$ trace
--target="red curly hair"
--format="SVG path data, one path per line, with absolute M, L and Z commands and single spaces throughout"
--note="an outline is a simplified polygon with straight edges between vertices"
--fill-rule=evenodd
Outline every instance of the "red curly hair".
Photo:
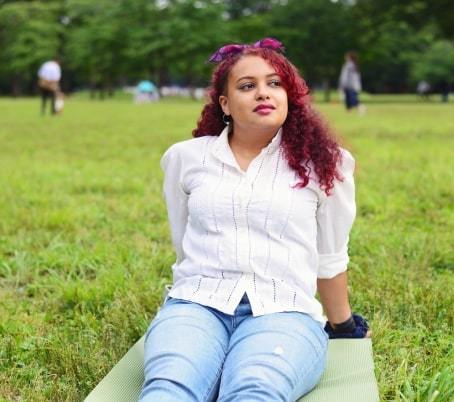
M 337 168 L 341 158 L 341 152 L 328 127 L 312 107 L 308 87 L 296 68 L 284 55 L 273 50 L 264 48 L 246 48 L 239 54 L 233 55 L 221 62 L 213 72 L 209 93 L 209 100 L 205 105 L 195 128 L 192 133 L 195 138 L 208 135 L 219 135 L 225 126 L 223 119 L 223 112 L 219 103 L 219 97 L 225 94 L 229 73 L 239 59 L 247 55 L 260 56 L 270 64 L 281 78 L 283 87 L 287 90 L 288 104 L 288 115 L 282 127 L 282 138 L 281 142 L 288 165 L 297 172 L 302 181 L 297 186 L 301 188 L 307 186 L 312 167 L 317 176 L 320 187 L 328 196 L 333 187 L 335 179 L 343 180 Z

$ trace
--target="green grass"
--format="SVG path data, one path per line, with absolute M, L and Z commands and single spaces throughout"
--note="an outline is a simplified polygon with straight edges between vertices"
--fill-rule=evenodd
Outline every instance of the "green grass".
M 102 102 L 67 98 L 65 113 L 55 118 L 38 116 L 38 99 L 0 101 L 0 401 L 80 401 L 144 332 L 160 302 L 164 284 L 169 281 L 173 253 L 170 242 L 161 190 L 160 156 L 169 144 L 189 137 L 201 107 L 199 103 L 174 101 L 136 106 L 124 99 Z M 452 157 L 454 133 L 453 106 L 437 104 L 371 104 L 365 117 L 346 113 L 338 103 L 319 106 L 357 161 L 357 191 L 358 217 L 351 235 L 350 289 L 353 308 L 370 319 L 373 331 L 374 355 L 381 399 L 401 401 L 449 401 L 454 399 L 454 299 L 454 211 L 454 173 Z

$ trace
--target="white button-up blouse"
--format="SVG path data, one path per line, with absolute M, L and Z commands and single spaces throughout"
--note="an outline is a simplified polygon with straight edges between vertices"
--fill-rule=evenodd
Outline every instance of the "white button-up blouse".
M 165 153 L 160 163 L 164 171 L 164 195 L 166 200 L 172 239 L 177 258 L 173 267 L 173 287 L 168 295 L 215 308 L 227 314 L 233 314 L 243 295 L 247 293 L 254 316 L 287 311 L 300 311 L 308 314 L 321 323 L 325 323 L 321 303 L 315 298 L 317 278 L 330 278 L 346 270 L 348 261 L 347 247 L 350 229 L 355 216 L 354 160 L 348 151 L 342 150 L 342 161 L 339 167 L 345 180 L 336 182 L 330 197 L 321 190 L 315 177 L 311 177 L 307 186 L 303 188 L 294 187 L 300 180 L 296 172 L 288 166 L 281 145 L 281 130 L 250 164 L 246 172 L 240 168 L 228 144 L 228 131 L 226 127 L 219 136 L 203 136 L 174 144 Z

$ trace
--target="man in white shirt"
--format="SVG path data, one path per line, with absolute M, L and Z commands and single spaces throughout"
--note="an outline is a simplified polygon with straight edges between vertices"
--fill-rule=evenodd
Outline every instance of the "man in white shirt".
M 60 90 L 59 86 L 59 82 L 61 78 L 61 70 L 58 58 L 43 63 L 38 72 L 38 86 L 40 87 L 41 97 L 41 113 L 44 114 L 45 112 L 47 100 L 50 98 L 51 102 L 51 111 L 53 115 L 56 113 L 55 103 L 56 97 L 57 92 Z

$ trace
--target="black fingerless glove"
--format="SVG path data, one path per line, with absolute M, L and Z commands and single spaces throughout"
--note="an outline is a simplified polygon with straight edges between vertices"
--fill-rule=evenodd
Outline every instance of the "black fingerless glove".
M 366 320 L 361 316 L 357 314 L 353 314 L 350 318 L 344 322 L 339 324 L 336 324 L 334 329 L 329 322 L 327 322 L 324 329 L 328 334 L 330 339 L 343 338 L 364 338 L 368 332 L 369 326 Z

